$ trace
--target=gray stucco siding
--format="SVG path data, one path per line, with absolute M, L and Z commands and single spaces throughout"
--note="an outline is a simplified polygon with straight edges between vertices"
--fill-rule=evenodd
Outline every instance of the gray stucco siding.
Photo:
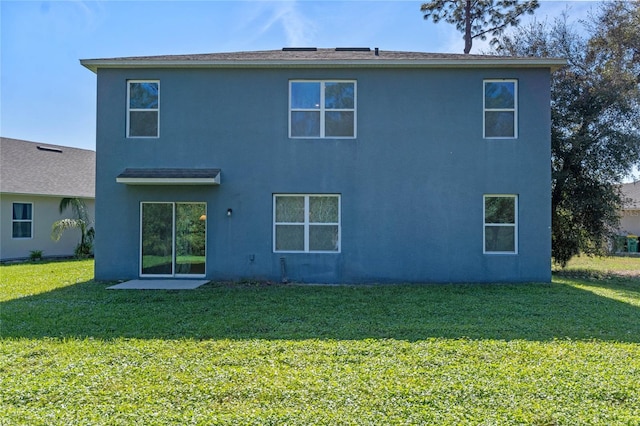
M 146 201 L 207 202 L 207 279 L 281 279 L 280 257 L 285 257 L 289 280 L 312 282 L 349 282 L 550 281 L 550 157 L 549 70 L 536 69 L 345 69 L 318 70 L 296 69 L 129 69 L 100 69 L 98 73 L 98 95 L 96 224 L 103 231 L 96 234 L 96 279 L 137 278 L 139 271 L 140 203 Z M 290 79 L 352 79 L 357 81 L 357 139 L 289 139 L 288 134 L 288 95 Z M 273 194 L 341 194 L 341 253 L 273 253 Z M 518 139 L 483 140 L 483 79 L 510 78 L 518 79 Z M 483 255 L 483 194 L 518 194 L 518 255 Z M 160 137 L 155 139 L 126 139 L 126 81 L 130 79 L 160 80 Z M 116 183 L 116 176 L 126 168 L 158 167 L 221 168 L 221 186 L 130 186 Z M 234 209 L 231 217 L 225 216 L 228 208 Z

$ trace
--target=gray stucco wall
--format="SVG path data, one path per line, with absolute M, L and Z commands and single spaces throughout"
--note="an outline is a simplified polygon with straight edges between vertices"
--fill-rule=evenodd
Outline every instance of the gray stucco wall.
M 24 259 L 29 257 L 32 250 L 43 250 L 43 257 L 54 257 L 73 256 L 75 248 L 80 241 L 80 231 L 76 229 L 66 230 L 58 241 L 52 241 L 51 236 L 51 230 L 54 222 L 61 219 L 71 217 L 71 213 L 67 212 L 59 214 L 60 197 L 3 193 L 0 197 L 0 260 Z M 33 219 L 32 238 L 24 238 L 16 239 L 12 238 L 12 203 L 33 203 Z M 94 217 L 94 199 L 85 199 L 91 219 Z
M 98 73 L 96 223 L 100 230 L 95 240 L 96 279 L 109 280 L 138 277 L 140 201 L 200 201 L 208 203 L 207 279 L 250 278 L 280 280 L 280 257 L 285 257 L 289 279 L 307 282 L 447 282 L 550 281 L 550 148 L 549 69 L 428 69 L 323 69 L 132 70 L 100 69 Z M 341 193 L 342 223 L 341 254 L 285 254 L 272 252 L 273 193 Z M 288 139 L 288 83 L 290 79 L 357 79 L 357 139 Z M 483 140 L 483 78 L 517 78 L 519 91 L 519 137 L 515 140 Z M 519 198 L 519 240 L 518 255 L 483 255 L 483 194 L 517 194 Z M 160 137 L 156 139 L 126 139 L 126 79 L 160 79 Z M 131 186 L 116 183 L 116 176 L 128 167 L 171 167 L 220 168 L 222 184 L 215 187 L 172 186 L 160 187 Z M 231 217 L 225 216 L 228 208 L 234 209 Z

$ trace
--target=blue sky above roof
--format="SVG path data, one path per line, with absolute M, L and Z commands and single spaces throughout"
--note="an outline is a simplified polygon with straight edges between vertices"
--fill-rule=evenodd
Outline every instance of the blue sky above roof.
M 5 137 L 90 149 L 95 149 L 95 75 L 80 65 L 79 59 L 277 49 L 287 46 L 341 47 L 346 46 L 378 47 L 385 50 L 462 53 L 463 45 L 462 37 L 452 25 L 423 20 L 419 1 L 196 1 L 4 1 L 0 1 L 0 90 L 0 134 Z M 572 21 L 585 17 L 589 10 L 598 6 L 596 1 L 542 1 L 542 5 L 535 15 L 537 19 L 554 18 L 567 9 Z M 471 53 L 481 53 L 487 44 L 477 43 Z

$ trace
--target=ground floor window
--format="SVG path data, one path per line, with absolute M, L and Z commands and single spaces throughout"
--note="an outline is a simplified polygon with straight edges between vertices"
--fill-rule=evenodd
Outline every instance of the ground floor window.
M 331 253 L 340 252 L 341 218 L 340 195 L 332 194 L 273 194 L 273 252 L 320 252 Z
M 518 232 L 517 228 L 518 206 L 518 199 L 517 195 L 512 195 L 501 194 L 497 195 L 484 195 L 484 253 L 517 253 L 518 247 Z
M 12 238 L 17 239 L 25 239 L 32 238 L 33 218 L 33 203 L 13 203 L 12 208 Z
M 141 209 L 140 275 L 168 276 L 185 275 L 206 275 L 206 203 L 200 203 L 142 202 Z

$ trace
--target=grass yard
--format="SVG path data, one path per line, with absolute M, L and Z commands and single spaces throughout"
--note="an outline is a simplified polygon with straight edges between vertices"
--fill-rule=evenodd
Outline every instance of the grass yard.
M 112 283 L 92 282 L 93 262 L 88 260 L 0 266 L 0 424 L 17 425 L 106 424 L 110 425 L 239 424 L 439 424 L 640 425 L 640 272 L 640 258 L 578 260 L 563 271 L 556 272 L 552 284 L 346 286 L 340 287 L 214 283 L 189 291 L 148 291 L 104 290 Z
M 572 259 L 564 270 L 558 267 L 556 271 L 564 274 L 571 273 L 586 273 L 592 275 L 602 274 L 625 275 L 634 275 L 640 278 L 640 256 L 628 257 L 594 257 L 582 256 Z

